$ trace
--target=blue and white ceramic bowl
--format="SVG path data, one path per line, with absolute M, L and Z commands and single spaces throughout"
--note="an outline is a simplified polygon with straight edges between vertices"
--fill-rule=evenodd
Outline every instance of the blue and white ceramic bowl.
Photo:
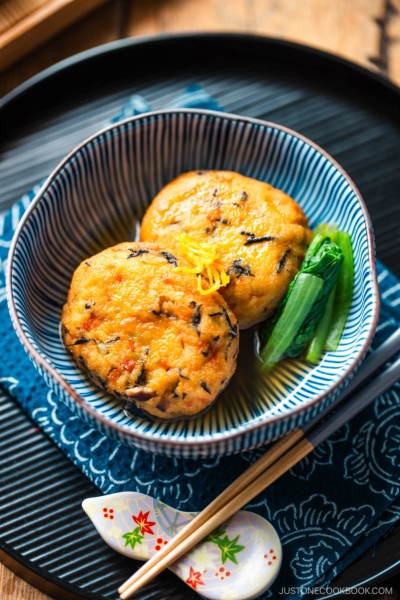
M 126 444 L 169 456 L 192 457 L 228 454 L 260 446 L 303 423 L 328 405 L 355 370 L 369 347 L 377 321 L 379 300 L 375 269 L 372 227 L 364 202 L 349 177 L 331 157 L 304 137 L 281 126 L 248 118 L 205 111 L 185 109 L 148 113 L 108 127 L 84 142 L 65 158 L 51 175 L 33 201 L 16 232 L 10 252 L 8 280 L 9 307 L 18 336 L 46 381 L 62 401 L 93 427 Z M 249 333 L 242 332 L 238 370 L 230 384 L 209 412 L 197 420 L 172 423 L 151 423 L 144 419 L 126 416 L 117 400 L 92 385 L 84 372 L 77 367 L 64 347 L 60 333 L 60 316 L 73 272 L 83 259 L 120 242 L 134 239 L 141 218 L 152 199 L 163 186 L 181 173 L 195 169 L 217 169 L 232 170 L 269 183 L 283 190 L 299 202 L 314 227 L 320 221 L 336 223 L 352 235 L 355 258 L 355 290 L 349 318 L 338 351 L 325 354 L 320 363 L 314 367 L 297 360 L 286 360 L 265 380 L 256 379 L 252 367 L 255 361 Z

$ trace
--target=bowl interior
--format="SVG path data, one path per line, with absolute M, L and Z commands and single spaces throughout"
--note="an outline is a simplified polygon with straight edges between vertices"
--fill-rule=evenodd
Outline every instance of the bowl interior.
M 18 232 L 12 257 L 11 293 L 18 321 L 23 333 L 34 348 L 91 407 L 118 425 L 146 436 L 188 442 L 214 439 L 251 428 L 256 423 L 276 422 L 313 406 L 314 414 L 331 399 L 333 390 L 364 353 L 375 324 L 377 304 L 371 235 L 368 217 L 354 187 L 332 160 L 303 138 L 283 128 L 249 119 L 206 112 L 182 110 L 140 116 L 111 127 L 86 141 L 58 167 L 35 199 Z M 232 170 L 269 183 L 290 195 L 301 205 L 313 227 L 319 222 L 333 222 L 352 235 L 355 260 L 355 290 L 349 318 L 338 351 L 326 354 L 315 368 L 299 360 L 284 360 L 269 377 L 262 378 L 256 373 L 252 331 L 242 332 L 237 372 L 229 385 L 209 412 L 196 420 L 176 423 L 151 423 L 144 419 L 126 416 L 117 400 L 92 385 L 87 377 L 75 364 L 65 349 L 60 332 L 60 316 L 74 270 L 81 261 L 105 248 L 136 237 L 141 218 L 152 199 L 165 184 L 183 172 L 197 169 L 217 169 Z M 318 403 L 313 402 L 317 396 L 322 400 Z

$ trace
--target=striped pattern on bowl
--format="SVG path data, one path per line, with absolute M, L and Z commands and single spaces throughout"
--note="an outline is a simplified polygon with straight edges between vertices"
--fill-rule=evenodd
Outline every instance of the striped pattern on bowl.
M 228 454 L 260 446 L 301 424 L 319 412 L 335 397 L 361 360 L 369 345 L 376 325 L 379 301 L 375 271 L 372 230 L 367 211 L 359 193 L 343 170 L 325 153 L 310 141 L 284 127 L 252 119 L 212 112 L 186 109 L 154 112 L 129 119 L 103 130 L 80 145 L 54 171 L 35 198 L 17 230 L 11 249 L 8 282 L 8 295 L 10 310 L 17 333 L 46 382 L 69 407 L 92 426 L 124 443 L 154 452 L 179 457 L 192 457 Z M 151 423 L 147 420 L 126 415 L 116 399 L 92 385 L 85 373 L 78 368 L 64 347 L 60 331 L 60 316 L 74 270 L 83 259 L 120 242 L 135 239 L 141 218 L 152 199 L 165 184 L 183 172 L 197 169 L 215 169 L 232 170 L 263 181 L 283 190 L 299 202 L 313 226 L 322 221 L 334 222 L 352 235 L 355 258 L 355 290 L 349 318 L 338 351 L 325 354 L 319 364 L 313 367 L 299 360 L 285 360 L 267 377 L 262 378 L 256 373 L 252 331 L 242 332 L 238 368 L 234 378 L 210 411 L 201 418 L 173 423 Z

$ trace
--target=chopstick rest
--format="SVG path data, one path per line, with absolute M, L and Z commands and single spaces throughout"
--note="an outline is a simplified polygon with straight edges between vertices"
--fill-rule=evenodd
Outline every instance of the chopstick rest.
M 281 565 L 282 553 L 280 541 L 277 533 L 270 523 L 257 514 L 246 511 L 239 511 L 229 520 L 169 567 L 183 582 L 209 600 L 233 597 L 237 600 L 245 600 L 257 597 L 270 587 L 278 574 Z M 134 492 L 123 492 L 114 494 L 85 499 L 81 505 L 106 543 L 118 552 L 134 559 L 145 560 L 157 554 L 172 538 L 177 532 L 196 516 L 196 513 L 181 512 L 149 496 Z
M 349 385 L 331 405 L 303 427 L 294 430 L 275 444 L 191 522 L 179 534 L 170 545 L 163 549 L 155 559 L 150 560 L 119 588 L 120 597 L 125 600 L 163 570 L 169 566 L 192 547 L 208 535 L 223 522 L 264 490 L 348 421 L 400 379 L 400 358 L 361 390 L 345 402 L 349 394 L 353 392 L 374 372 L 400 350 L 400 330 L 398 330 L 375 351 L 365 362 Z M 236 495 L 231 494 L 236 486 L 237 491 Z

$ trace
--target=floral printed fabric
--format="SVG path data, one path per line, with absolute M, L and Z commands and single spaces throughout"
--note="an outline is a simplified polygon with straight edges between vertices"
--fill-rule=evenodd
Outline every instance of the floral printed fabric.
M 246 507 L 268 519 L 276 528 L 282 541 L 284 557 L 281 573 L 266 597 L 282 589 L 308 587 L 326 584 L 393 527 L 400 518 L 400 386 L 396 385 L 372 405 Z M 0 383 L 23 407 L 32 418 L 103 493 L 133 490 L 154 496 L 168 504 L 185 511 L 197 511 L 203 508 L 262 453 L 262 449 L 228 457 L 192 460 L 166 458 L 126 447 L 90 428 L 76 416 L 48 389 L 25 353 L 13 329 L 7 308 L 5 293 L 5 274 L 8 250 L 13 233 L 22 215 L 37 191 L 33 189 L 0 218 L 0 321 L 2 325 L 2 343 L 8 351 L 3 353 L 0 365 Z M 377 346 L 400 325 L 400 282 L 379 262 L 378 271 L 382 305 L 379 324 L 372 346 Z M 202 108 L 217 108 L 215 102 L 199 86 L 193 86 L 174 102 L 174 106 L 196 106 L 199 101 Z M 145 100 L 135 95 L 113 121 L 150 109 Z

